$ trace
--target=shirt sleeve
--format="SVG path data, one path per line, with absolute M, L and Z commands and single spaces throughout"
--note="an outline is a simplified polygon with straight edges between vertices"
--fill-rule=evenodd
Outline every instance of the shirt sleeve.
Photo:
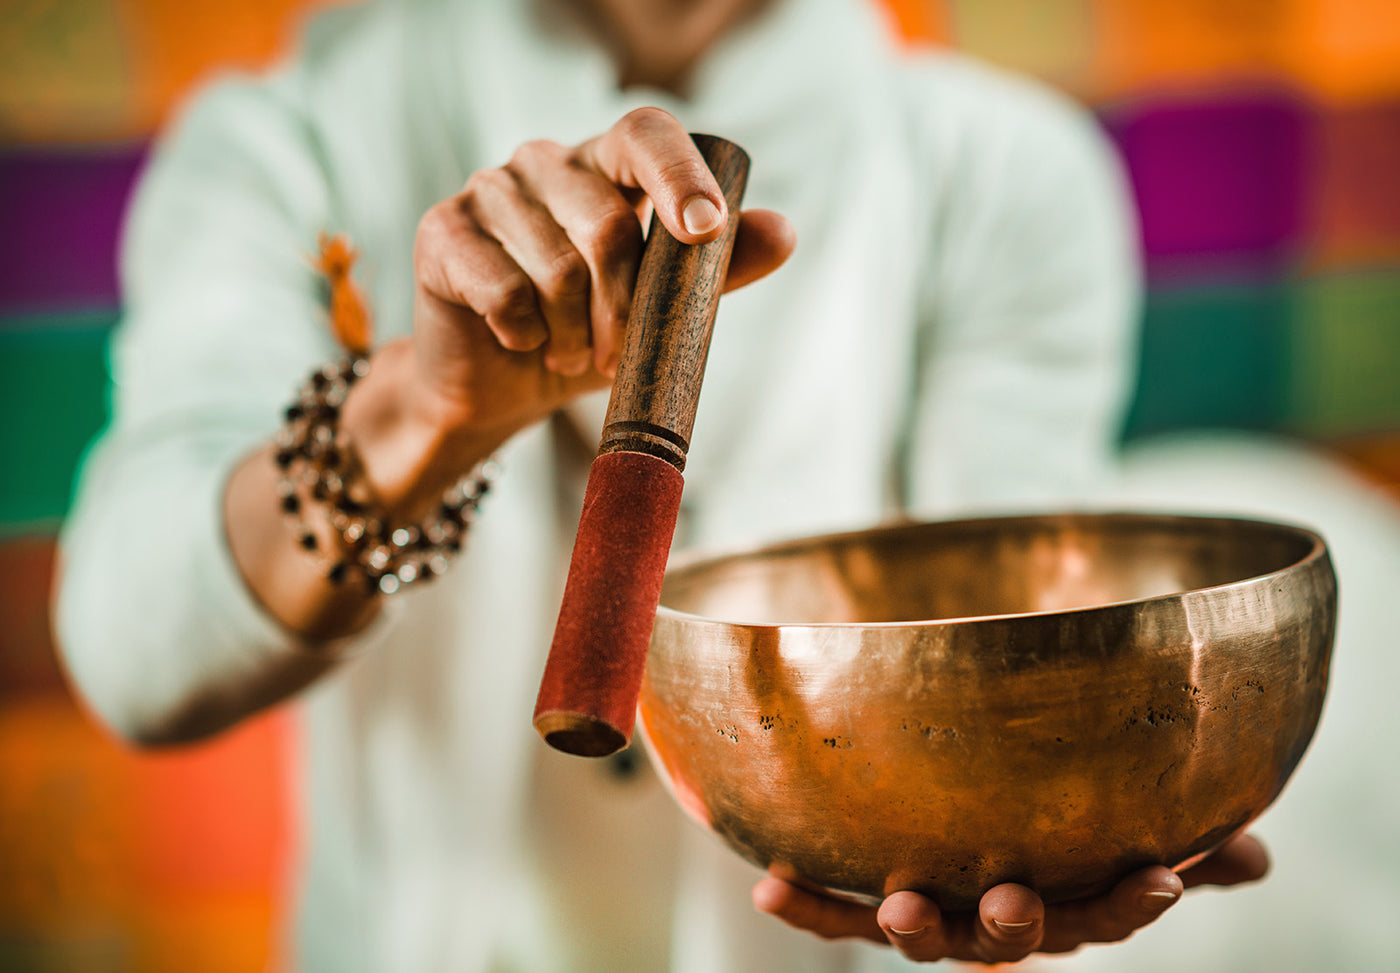
M 153 739 L 194 711 L 256 709 L 247 694 L 269 667 L 287 668 L 288 654 L 306 653 L 258 604 L 243 582 L 226 543 L 221 507 L 225 482 L 237 463 L 275 430 L 281 409 L 311 365 L 336 353 L 325 329 L 318 280 L 309 262 L 318 230 L 331 224 L 331 204 L 312 136 L 292 108 L 285 77 L 280 84 L 228 81 L 210 90 L 155 152 L 127 219 L 122 258 L 124 314 L 109 346 L 111 424 L 91 450 L 81 471 L 75 504 L 61 537 L 62 565 L 55 615 L 58 640 L 69 672 L 87 701 L 119 734 L 138 740 Z
M 918 516 L 969 510 L 1016 510 L 1086 504 L 1108 484 L 1134 365 L 1141 285 L 1135 220 L 1118 159 L 1092 118 L 1050 92 L 953 58 L 940 81 L 955 93 L 934 127 L 948 146 L 931 246 L 936 256 L 923 292 L 916 400 L 907 445 L 906 504 Z

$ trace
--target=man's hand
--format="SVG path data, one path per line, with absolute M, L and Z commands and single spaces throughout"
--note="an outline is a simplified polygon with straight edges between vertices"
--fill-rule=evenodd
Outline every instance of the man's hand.
M 877 908 L 840 901 L 807 891 L 776 877 L 763 878 L 753 890 L 755 908 L 824 938 L 862 938 L 896 947 L 910 960 L 932 962 L 947 958 L 994 963 L 1015 962 L 1035 953 L 1065 953 L 1087 943 L 1120 942 L 1156 919 L 1179 899 L 1184 889 L 1205 884 L 1228 886 L 1259 880 L 1268 870 L 1268 856 L 1263 846 L 1251 836 L 1240 836 L 1179 875 L 1160 865 L 1132 872 L 1104 896 L 1046 906 L 1032 890 L 1012 883 L 998 886 L 985 893 L 976 913 L 943 914 L 931 900 L 911 891 L 895 892 Z
M 413 337 L 378 348 L 371 371 L 348 399 L 342 424 L 351 432 L 370 485 L 389 508 L 408 520 L 421 515 L 450 484 L 515 434 L 580 395 L 609 387 L 620 350 L 643 247 L 642 212 L 651 205 L 667 229 L 684 244 L 706 243 L 719 236 L 727 219 L 723 195 L 695 145 L 677 120 L 657 108 L 631 111 L 604 134 L 571 148 L 543 140 L 527 143 L 502 167 L 477 171 L 459 193 L 432 206 L 419 222 L 414 249 L 415 297 Z M 725 285 L 730 290 L 761 278 L 782 264 L 795 246 L 788 220 L 768 210 L 742 212 Z
M 643 246 L 640 211 L 649 201 L 669 231 L 683 243 L 705 243 L 719 236 L 727 217 L 723 195 L 692 141 L 677 120 L 659 109 L 639 109 L 628 114 L 606 133 L 572 148 L 541 140 L 523 145 L 505 166 L 475 172 L 461 192 L 431 208 L 419 224 L 415 249 L 416 298 L 414 342 L 422 389 L 447 423 L 510 434 L 544 416 L 580 393 L 607 387 L 616 366 Z M 726 286 L 729 290 L 769 274 L 786 259 L 794 244 L 791 226 L 775 212 L 747 210 L 741 217 Z

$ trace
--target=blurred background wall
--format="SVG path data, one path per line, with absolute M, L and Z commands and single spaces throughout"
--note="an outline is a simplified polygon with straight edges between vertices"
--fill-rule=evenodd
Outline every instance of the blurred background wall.
M 91 725 L 68 694 L 53 655 L 46 613 L 54 534 L 68 504 L 73 470 L 85 445 L 105 421 L 104 339 L 120 311 L 113 257 L 125 201 L 153 133 L 194 82 L 216 67 L 265 65 L 281 51 L 312 3 L 296 0 L 0 0 L 0 747 L 0 969 L 229 971 L 256 969 L 277 952 L 275 925 L 288 899 L 293 722 L 286 713 L 260 719 L 204 747 L 161 756 L 132 755 Z M 1149 284 L 1139 389 L 1123 435 L 1130 440 L 1182 429 L 1244 428 L 1304 439 L 1347 460 L 1400 495 L 1400 5 L 1393 0 L 880 0 L 910 40 L 943 42 L 1040 77 L 1091 106 L 1123 154 L 1139 205 Z

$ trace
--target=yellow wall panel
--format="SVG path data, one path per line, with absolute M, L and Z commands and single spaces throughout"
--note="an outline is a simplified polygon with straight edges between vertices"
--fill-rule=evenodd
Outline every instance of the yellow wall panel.
M 0 129 L 0 141 L 69 141 L 75 139 L 112 139 L 130 134 L 136 126 L 132 77 L 119 14 L 111 0 L 5 0 L 0 6 Z
M 96 142 L 142 138 L 152 133 L 191 85 L 214 69 L 264 66 L 287 48 L 303 18 L 316 9 L 344 0 L 0 0 L 0 140 L 11 142 Z
M 1088 71 L 1094 59 L 1094 13 L 1091 0 L 948 0 L 950 30 L 956 47 L 998 64 L 1043 78 L 1072 91 L 1084 90 L 1089 83 Z

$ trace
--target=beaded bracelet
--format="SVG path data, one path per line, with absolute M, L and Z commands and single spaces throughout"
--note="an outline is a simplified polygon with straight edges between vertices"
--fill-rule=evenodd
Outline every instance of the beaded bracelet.
M 281 509 L 296 523 L 301 547 L 315 554 L 321 545 L 304 516 L 304 493 L 326 508 L 328 521 L 339 537 L 339 551 L 326 576 L 335 585 L 343 584 L 352 572 L 362 576 L 370 594 L 391 594 L 406 585 L 429 580 L 442 574 L 459 550 L 480 503 L 501 470 L 495 460 L 487 460 L 445 492 L 433 517 L 422 524 L 393 525 L 370 490 L 348 437 L 339 427 L 340 409 L 351 386 L 368 373 L 369 363 L 365 356 L 353 353 L 312 372 L 285 413 L 286 423 L 277 435 L 274 460 L 281 473 L 278 488 Z

